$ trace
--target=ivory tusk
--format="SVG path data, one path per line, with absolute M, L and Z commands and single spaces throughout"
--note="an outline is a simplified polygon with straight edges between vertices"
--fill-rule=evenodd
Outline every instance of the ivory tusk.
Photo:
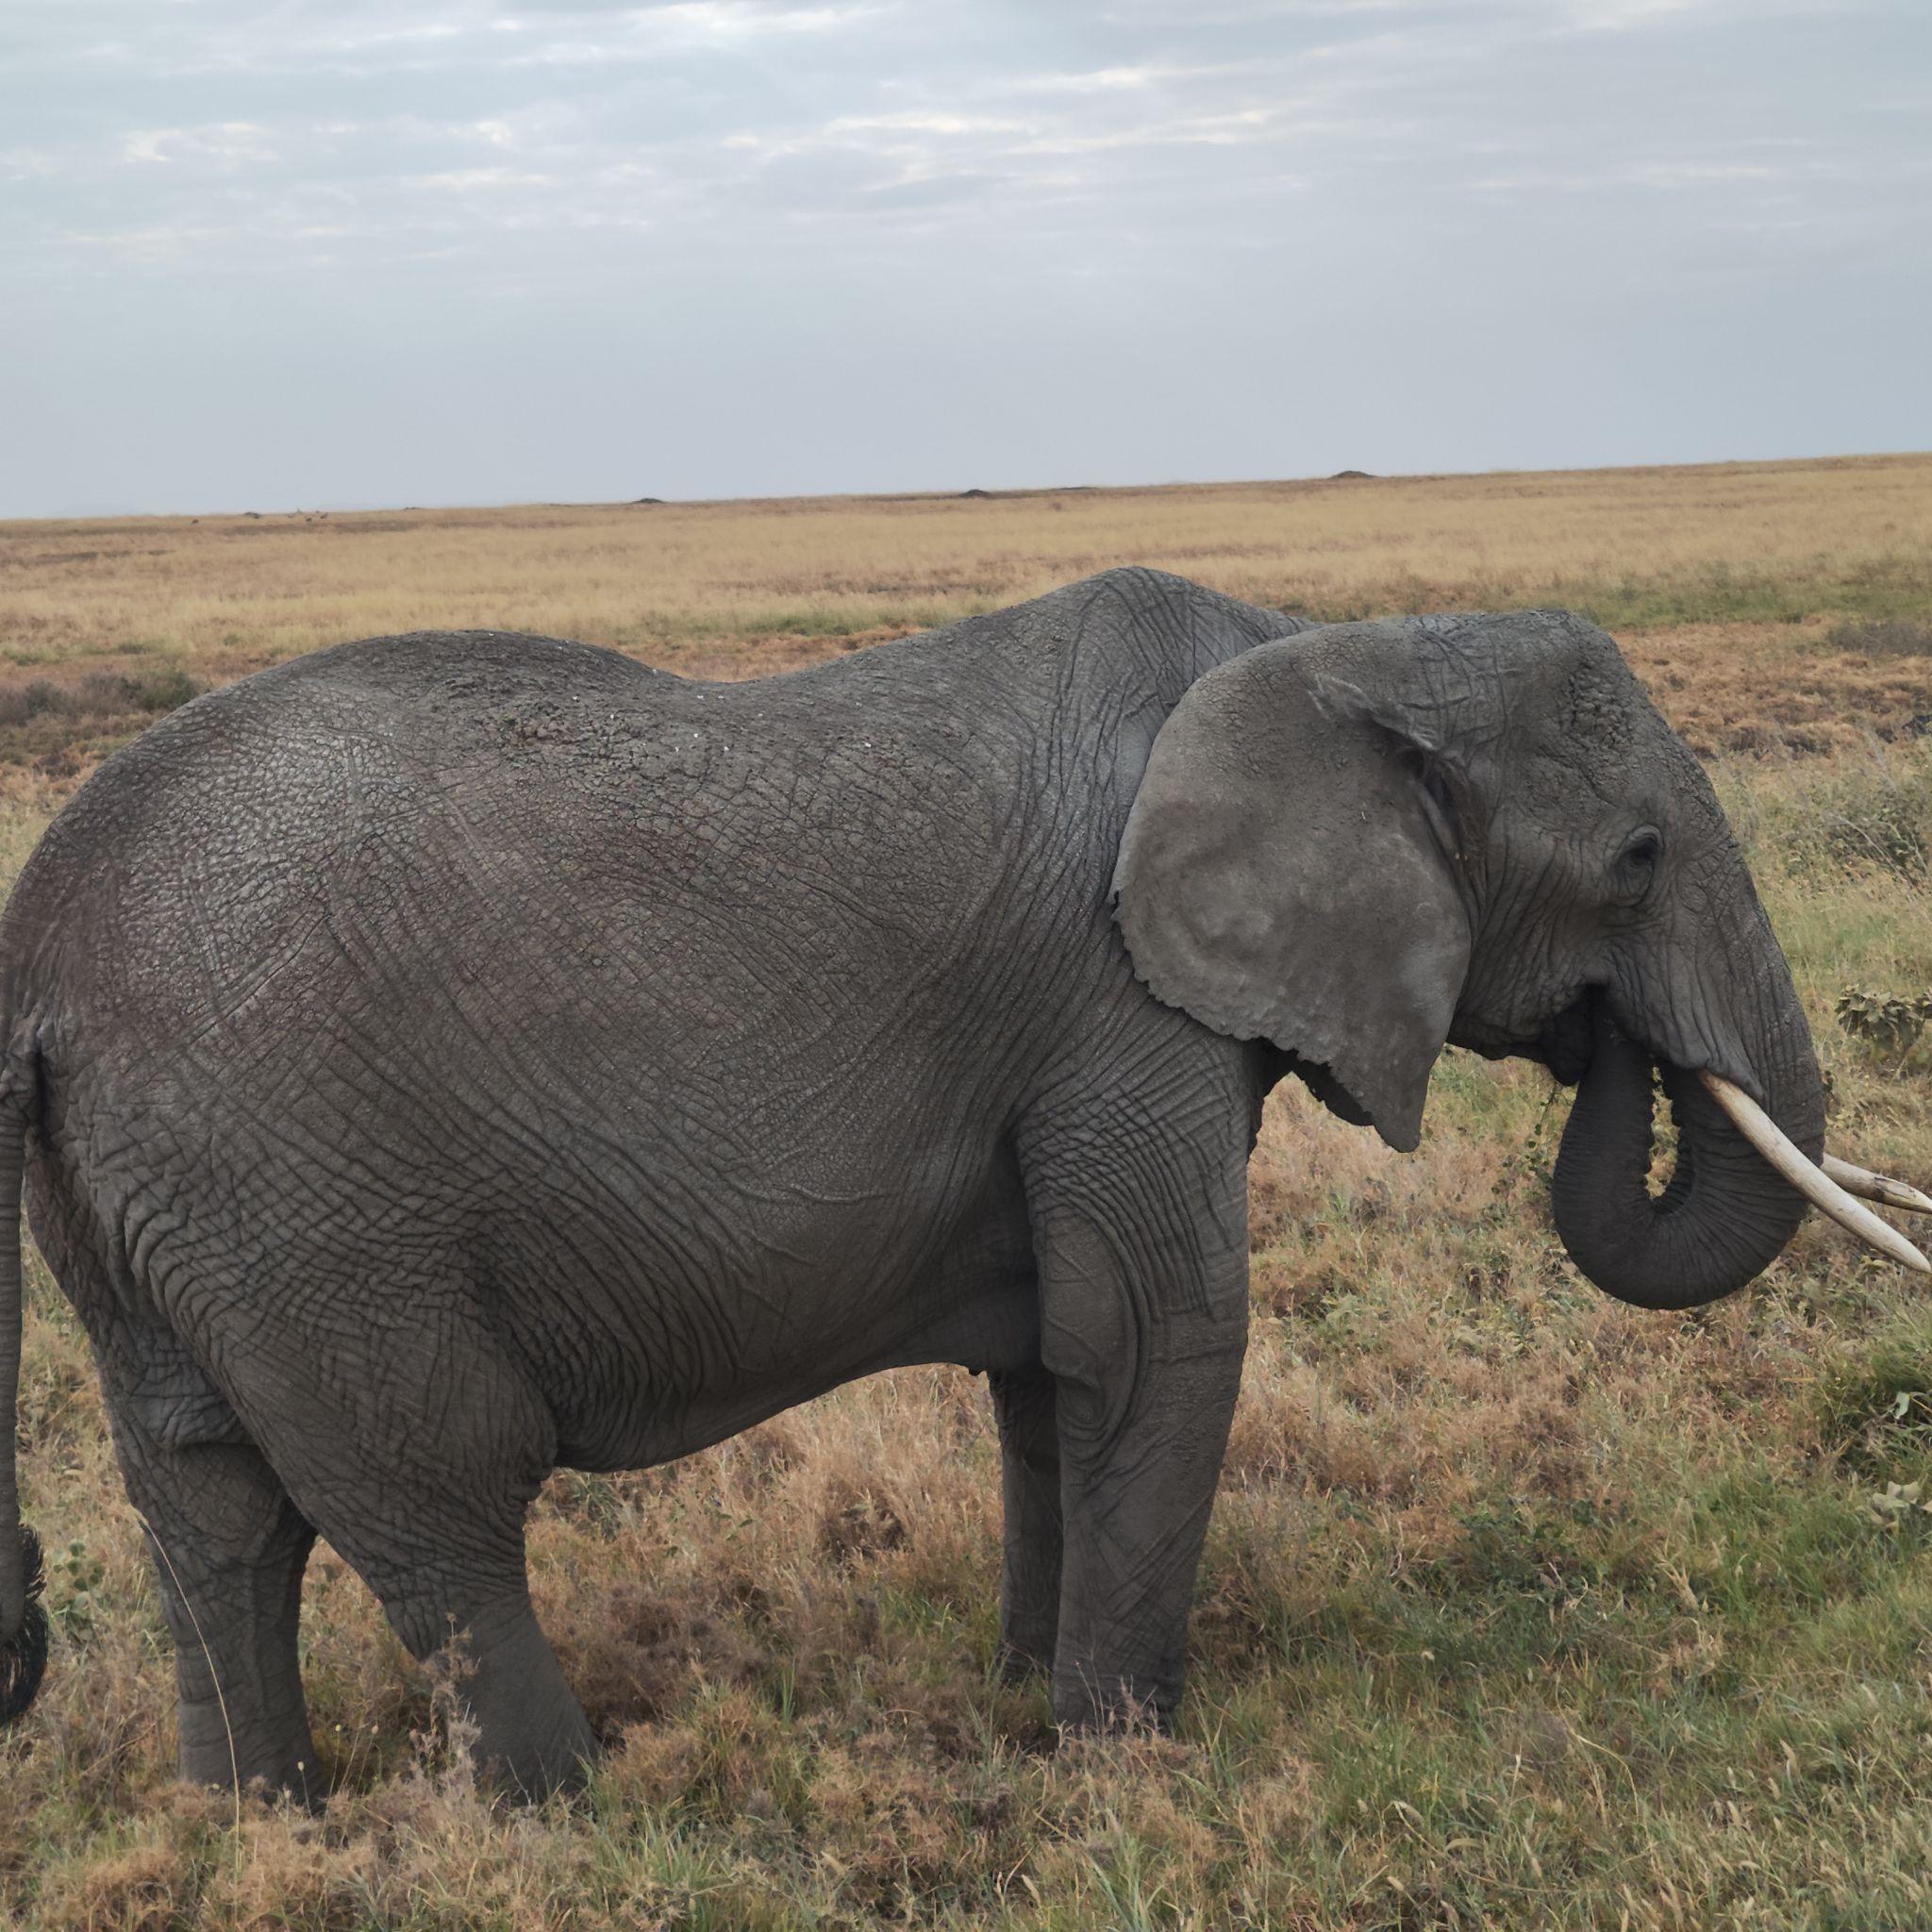
M 1850 1193 L 1906 1210 L 1932 1213 L 1932 1198 L 1901 1181 L 1865 1170 L 1826 1154 L 1821 1164 L 1824 1173 Z
M 1807 1158 L 1756 1102 L 1728 1081 L 1706 1069 L 1698 1076 L 1737 1127 L 1769 1164 L 1821 1210 L 1904 1267 L 1932 1274 L 1932 1263 L 1905 1237 L 1859 1203 Z

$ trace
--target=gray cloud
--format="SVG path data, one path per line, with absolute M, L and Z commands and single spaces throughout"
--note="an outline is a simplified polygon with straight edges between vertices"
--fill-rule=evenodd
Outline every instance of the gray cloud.
M 266 9 L 232 0 L 70 0 L 18 11 L 0 84 L 0 237 L 10 290 L 0 314 L 0 511 L 715 493 L 1650 460 L 1932 443 L 1920 340 L 1932 275 L 1932 157 L 1924 83 L 1932 24 L 1913 0 L 1134 0 L 1101 5 L 893 0 L 336 0 Z

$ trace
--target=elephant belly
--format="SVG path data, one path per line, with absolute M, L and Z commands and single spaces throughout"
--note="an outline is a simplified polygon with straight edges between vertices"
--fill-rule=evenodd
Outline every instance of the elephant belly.
M 774 1415 L 869 1374 L 923 1363 L 956 1363 L 976 1372 L 1017 1369 L 1038 1359 L 1039 1343 L 1037 1301 L 1028 1283 L 1009 1283 L 964 1302 L 952 1317 L 904 1332 L 892 1346 L 869 1345 L 819 1354 L 804 1354 L 787 1365 L 723 1386 L 704 1387 L 658 1398 L 642 1417 L 596 1433 L 581 1443 L 560 1439 L 557 1458 L 562 1466 L 599 1469 L 652 1467 L 707 1448 Z
M 558 1424 L 558 1462 L 586 1469 L 645 1468 L 691 1453 L 855 1378 L 896 1366 L 948 1361 L 975 1371 L 1015 1369 L 1039 1357 L 1039 1303 L 1024 1195 L 1008 1162 L 998 1160 L 944 1197 L 860 1210 L 832 1203 L 807 1216 L 740 1199 L 735 1241 L 722 1254 L 694 1240 L 690 1224 L 677 1224 L 675 1242 L 653 1243 L 653 1262 L 621 1280 L 558 1281 L 545 1267 L 532 1268 L 529 1323 L 519 1322 L 518 1355 L 541 1385 Z

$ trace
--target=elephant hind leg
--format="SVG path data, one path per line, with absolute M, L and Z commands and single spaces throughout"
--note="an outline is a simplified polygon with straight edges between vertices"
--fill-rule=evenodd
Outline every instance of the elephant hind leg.
M 533 1799 L 578 1783 L 596 1748 L 588 1722 L 533 1611 L 521 1564 L 493 1577 L 476 1564 L 475 1551 L 432 1543 L 440 1524 L 409 1560 L 399 1563 L 391 1554 L 375 1554 L 353 1528 L 330 1533 L 330 1541 L 368 1580 L 400 1639 L 419 1663 L 450 1670 L 458 1700 L 475 1727 L 474 1753 L 479 1772 L 502 1788 Z
M 144 1526 L 162 1608 L 174 1642 L 178 1697 L 178 1765 L 184 1779 L 206 1785 L 255 1784 L 316 1804 L 325 1795 L 298 1667 L 297 1631 L 303 1577 L 315 1532 L 221 1391 L 173 1331 L 150 1314 L 80 1180 L 53 1155 L 37 1162 L 26 1176 L 34 1231 L 44 1257 L 89 1333 L 98 1364 L 115 1450 L 129 1497 Z
M 408 1649 L 423 1662 L 446 1661 L 456 1676 L 458 1695 L 476 1731 L 474 1752 L 479 1770 L 501 1788 L 533 1800 L 579 1783 L 597 1748 L 588 1722 L 537 1619 L 520 1578 L 517 1589 L 488 1602 L 464 1601 L 460 1595 L 385 1598 L 385 1608 Z
M 131 1500 L 143 1520 L 175 1656 L 179 1718 L 178 1762 L 182 1778 L 200 1785 L 264 1787 L 318 1805 L 325 1790 L 310 1732 L 297 1659 L 297 1632 L 303 1575 L 315 1535 L 263 1457 L 248 1442 L 165 1444 L 147 1430 L 135 1405 L 110 1403 L 116 1444 Z
M 375 1593 L 400 1640 L 420 1663 L 450 1662 L 458 1699 L 476 1727 L 475 1755 L 483 1773 L 533 1798 L 577 1780 L 594 1751 L 593 1735 L 530 1606 L 525 1567 L 524 1516 L 554 1457 L 554 1424 L 537 1391 L 479 1324 L 437 1322 L 431 1301 L 392 1290 L 365 1324 L 384 1339 L 379 1356 L 298 1386 L 281 1376 L 266 1400 L 267 1378 L 252 1383 L 244 1411 L 312 1523 Z M 310 1358 L 326 1359 L 329 1341 L 318 1337 Z

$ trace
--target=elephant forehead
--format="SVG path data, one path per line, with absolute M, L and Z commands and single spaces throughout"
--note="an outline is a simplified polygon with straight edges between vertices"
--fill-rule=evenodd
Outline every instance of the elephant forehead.
M 1680 787 L 1672 781 L 1678 763 L 1689 756 L 1620 658 L 1592 656 L 1570 668 L 1552 702 L 1536 704 L 1526 692 L 1517 709 L 1521 732 L 1513 758 L 1505 746 L 1506 788 L 1518 804 L 1545 818 L 1574 820 L 1578 812 L 1655 815 Z
M 1648 708 L 1634 678 L 1619 658 L 1607 663 L 1592 656 L 1573 667 L 1563 696 L 1561 724 L 1564 734 L 1580 751 L 1600 753 L 1607 759 L 1628 758 L 1637 747 L 1640 708 Z

